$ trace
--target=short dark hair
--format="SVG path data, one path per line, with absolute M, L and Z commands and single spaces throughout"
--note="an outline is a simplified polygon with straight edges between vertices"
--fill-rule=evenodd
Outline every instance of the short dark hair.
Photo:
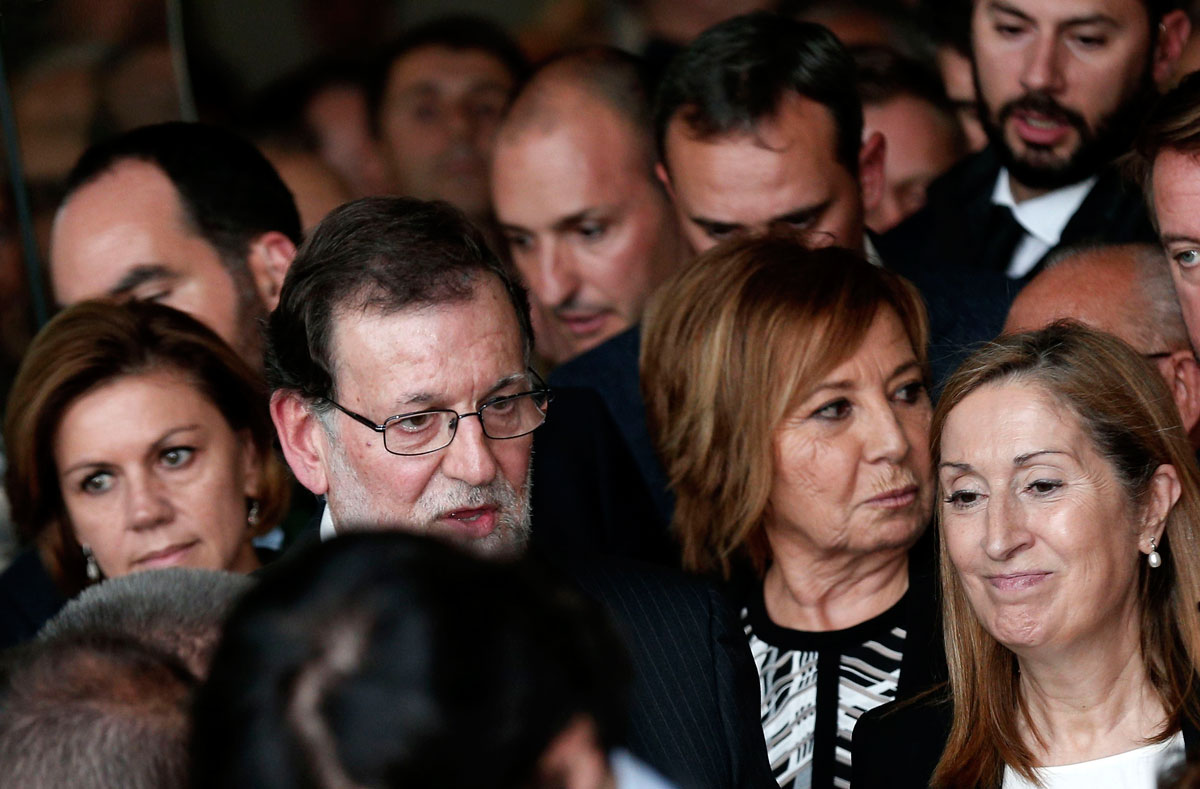
M 436 786 L 447 789 L 531 787 L 538 758 L 577 715 L 592 719 L 601 748 L 609 749 L 623 740 L 629 670 L 623 647 L 600 610 L 534 564 L 489 562 L 428 538 L 398 532 L 342 536 L 269 568 L 232 614 L 207 681 L 196 698 L 192 785 L 263 789 L 347 785 L 381 787 Z
M 390 313 L 410 307 L 468 300 L 479 277 L 495 276 L 501 282 L 516 315 L 527 359 L 531 353 L 533 337 L 527 294 L 512 271 L 490 248 L 483 234 L 457 209 L 444 202 L 395 197 L 357 199 L 334 210 L 312 231 L 286 275 L 278 305 L 267 321 L 266 372 L 272 390 L 292 390 L 315 402 L 335 396 L 334 366 L 330 347 L 335 314 L 342 309 L 370 309 Z
M 1126 168 L 1132 176 L 1141 182 L 1143 193 L 1150 209 L 1151 218 L 1157 223 L 1155 207 L 1153 203 L 1153 168 L 1155 159 L 1165 151 L 1173 151 L 1195 157 L 1200 154 L 1200 72 L 1186 75 L 1176 87 L 1159 99 L 1145 120 L 1133 147 L 1133 152 L 1125 161 Z
M 67 786 L 94 789 L 118 786 L 130 789 L 184 789 L 187 785 L 190 702 L 197 680 L 176 660 L 129 639 L 101 635 L 28 644 L 6 655 L 0 675 L 0 757 L 6 786 L 37 787 Z
M 880 105 L 902 96 L 909 96 L 922 100 L 950 116 L 955 111 L 947 98 L 944 86 L 938 73 L 925 63 L 906 57 L 887 47 L 877 46 L 856 46 L 849 49 L 856 65 L 859 96 L 864 106 Z
M 416 49 L 427 47 L 439 47 L 454 50 L 478 50 L 490 55 L 502 64 L 512 77 L 514 85 L 523 81 L 529 69 L 529 62 L 518 44 L 502 27 L 487 19 L 470 15 L 451 15 L 437 18 L 409 30 L 383 49 L 370 70 L 366 84 L 367 106 L 372 127 L 377 133 L 384 94 L 392 68 L 395 62 Z
M 228 130 L 200 123 L 170 122 L 141 127 L 93 145 L 82 155 L 67 177 L 63 204 L 78 190 L 103 176 L 125 160 L 149 163 L 164 173 L 178 192 L 185 222 L 218 251 L 222 263 L 233 272 L 235 282 L 243 283 L 248 275 L 246 260 L 252 240 L 268 231 L 280 232 L 298 245 L 302 238 L 301 221 L 293 196 L 272 165 L 250 142 Z
M 825 27 L 762 11 L 732 18 L 705 31 L 671 61 L 660 83 L 655 110 L 655 139 L 660 160 L 666 165 L 665 141 L 668 124 L 679 115 L 691 133 L 702 139 L 752 131 L 759 122 L 776 114 L 787 94 L 796 93 L 825 106 L 832 114 L 836 137 L 835 158 L 852 174 L 857 174 L 863 124 L 861 107 L 855 88 L 855 64 L 844 46 Z

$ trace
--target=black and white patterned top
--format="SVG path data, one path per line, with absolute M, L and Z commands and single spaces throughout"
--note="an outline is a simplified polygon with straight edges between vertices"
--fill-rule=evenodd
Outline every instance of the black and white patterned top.
M 781 788 L 796 789 L 831 786 L 841 789 L 850 787 L 853 728 L 860 715 L 895 698 L 906 639 L 904 598 L 883 614 L 846 630 L 825 632 L 803 632 L 774 625 L 767 615 L 760 595 L 742 609 L 742 619 L 759 675 L 761 717 L 771 768 Z

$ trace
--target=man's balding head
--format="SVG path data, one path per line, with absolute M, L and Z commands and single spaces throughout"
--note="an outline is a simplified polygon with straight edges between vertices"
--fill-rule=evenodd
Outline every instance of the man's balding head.
M 639 59 L 608 48 L 592 48 L 563 55 L 543 65 L 520 91 L 501 125 L 492 170 L 493 204 L 515 262 L 529 286 L 544 323 L 539 334 L 541 353 L 552 361 L 565 361 L 637 322 L 649 293 L 675 268 L 682 255 L 682 243 L 670 213 L 668 198 L 655 179 L 650 96 Z
M 1045 269 L 1020 292 L 1011 307 L 1004 329 L 1005 334 L 1039 329 L 1061 319 L 1070 319 L 1117 336 L 1143 355 L 1155 361 L 1175 396 L 1186 429 L 1190 431 L 1200 419 L 1200 375 L 1165 257 L 1160 247 L 1150 244 L 1125 244 L 1067 248 L 1050 259 Z

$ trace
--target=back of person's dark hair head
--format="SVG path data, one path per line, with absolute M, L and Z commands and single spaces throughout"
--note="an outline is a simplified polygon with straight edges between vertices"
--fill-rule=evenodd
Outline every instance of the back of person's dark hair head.
M 899 97 L 908 96 L 921 100 L 948 114 L 953 114 L 953 109 L 946 96 L 944 86 L 938 73 L 928 65 L 906 57 L 886 47 L 872 46 L 850 47 L 850 52 L 856 64 L 858 91 L 863 105 L 870 106 L 880 105 Z
M 289 150 L 317 151 L 320 142 L 305 116 L 313 99 L 326 90 L 347 87 L 364 91 L 367 73 L 365 65 L 353 60 L 328 57 L 315 59 L 271 82 L 259 90 L 241 107 L 236 120 L 236 127 L 258 145 L 269 144 Z
M 84 590 L 43 627 L 38 636 L 39 641 L 86 638 L 104 635 L 125 637 L 177 658 L 197 677 L 205 677 L 225 620 L 236 602 L 254 583 L 248 576 L 230 572 L 177 567 L 137 572 L 114 578 Z
M 531 564 L 488 562 L 427 538 L 397 533 L 342 536 L 272 568 L 236 608 L 196 704 L 192 785 L 264 789 L 337 786 L 474 788 L 482 785 L 504 789 L 528 786 L 539 757 L 551 741 L 579 716 L 590 717 L 604 749 L 621 741 L 625 716 L 626 658 L 610 626 L 593 606 Z
M 660 83 L 655 110 L 655 139 L 660 160 L 667 164 L 665 145 L 667 127 L 676 116 L 685 124 L 687 133 L 701 139 L 752 132 L 760 122 L 773 117 L 789 94 L 797 94 L 825 106 L 832 115 L 836 139 L 835 157 L 851 174 L 857 174 L 863 122 L 861 106 L 855 88 L 855 64 L 845 47 L 825 27 L 764 12 L 758 12 L 732 18 L 705 31 L 670 63 Z
M 298 245 L 302 239 L 301 222 L 293 196 L 268 160 L 250 143 L 226 129 L 199 123 L 169 122 L 139 128 L 95 144 L 85 152 L 67 176 L 65 201 L 81 188 L 107 174 L 124 161 L 137 161 L 151 164 L 164 173 L 178 191 L 185 224 L 217 250 L 224 265 L 234 273 L 235 282 L 244 283 L 248 275 L 245 262 L 252 240 L 266 232 L 280 232 Z
M 918 12 L 921 18 L 922 25 L 929 33 L 936 47 L 948 47 L 959 54 L 969 58 L 972 54 L 971 39 L 971 19 L 975 0 L 923 0 Z
M 476 50 L 490 55 L 504 66 L 512 77 L 514 85 L 523 81 L 529 69 L 528 60 L 518 44 L 502 27 L 487 19 L 469 15 L 454 15 L 436 18 L 411 29 L 383 49 L 368 77 L 366 95 L 372 127 L 378 130 L 381 108 L 390 73 L 394 64 L 407 54 L 421 48 L 436 47 L 459 51 Z
M 567 84 L 580 90 L 612 109 L 631 126 L 640 143 L 645 141 L 647 172 L 657 184 L 652 172 L 655 159 L 653 143 L 653 86 L 645 62 L 641 57 L 617 48 L 605 46 L 589 46 L 560 53 L 541 63 L 515 95 L 502 123 L 501 136 L 517 136 L 528 127 L 538 125 L 552 108 L 548 108 L 544 95 L 551 86 Z M 575 118 L 575 122 L 586 123 L 587 118 Z
M 334 210 L 316 227 L 300 249 L 285 278 L 278 305 L 267 321 L 266 375 L 271 389 L 294 390 L 314 402 L 335 396 L 331 341 L 335 315 L 344 311 L 367 310 L 389 314 L 414 306 L 461 302 L 470 298 L 478 281 L 491 275 L 499 279 L 513 307 L 527 357 L 531 353 L 533 338 L 527 295 L 509 267 L 491 250 L 481 232 L 457 209 L 441 201 L 428 202 L 410 198 L 379 197 L 356 200 Z
M 16 789 L 112 789 L 182 789 L 187 786 L 187 749 L 190 730 L 190 703 L 197 680 L 176 660 L 125 637 L 96 635 L 28 644 L 5 655 L 0 677 L 0 787 Z

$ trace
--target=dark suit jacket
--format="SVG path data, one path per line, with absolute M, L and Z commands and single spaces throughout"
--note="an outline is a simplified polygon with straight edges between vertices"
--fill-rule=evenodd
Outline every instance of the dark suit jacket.
M 873 789 L 880 786 L 889 789 L 927 789 L 949 735 L 952 719 L 952 705 L 944 687 L 918 699 L 893 702 L 870 711 L 861 717 L 854 730 L 854 753 L 852 786 L 856 789 Z M 1195 760 L 1200 734 L 1192 724 L 1185 719 L 1183 733 L 1189 762 Z
M 534 547 L 541 553 L 566 557 L 616 556 L 678 566 L 678 551 L 627 443 L 623 440 L 604 400 L 594 390 L 555 386 L 546 421 L 534 434 L 532 502 Z M 640 409 L 640 396 L 635 402 Z
M 629 749 L 684 789 L 748 788 L 777 789 L 770 771 L 759 716 L 759 698 L 756 675 L 747 640 L 728 601 L 712 584 L 677 572 L 633 563 L 602 562 L 563 568 L 586 594 L 607 609 L 628 647 L 634 669 Z
M 46 622 L 57 614 L 68 600 L 57 587 L 44 567 L 36 550 L 27 548 L 19 554 L 0 576 L 0 648 L 7 648 L 32 639 Z
M 591 389 L 597 393 L 607 408 L 636 466 L 653 501 L 661 524 L 665 528 L 670 522 L 675 504 L 666 473 L 655 451 L 648 430 L 639 377 L 640 326 L 635 326 L 556 368 L 550 376 L 550 386 Z
M 1001 165 L 992 147 L 965 159 L 931 185 L 926 206 L 880 239 L 878 245 L 885 260 L 902 272 L 929 266 L 942 266 L 979 271 L 993 240 L 984 235 L 992 208 L 991 196 Z M 1115 168 L 1109 167 L 1100 172 L 1097 182 L 1064 228 L 1058 248 L 1089 242 L 1117 243 L 1136 242 L 1155 242 L 1157 238 L 1149 219 L 1140 190 L 1125 181 Z M 1019 288 L 1032 274 L 1016 282 Z

